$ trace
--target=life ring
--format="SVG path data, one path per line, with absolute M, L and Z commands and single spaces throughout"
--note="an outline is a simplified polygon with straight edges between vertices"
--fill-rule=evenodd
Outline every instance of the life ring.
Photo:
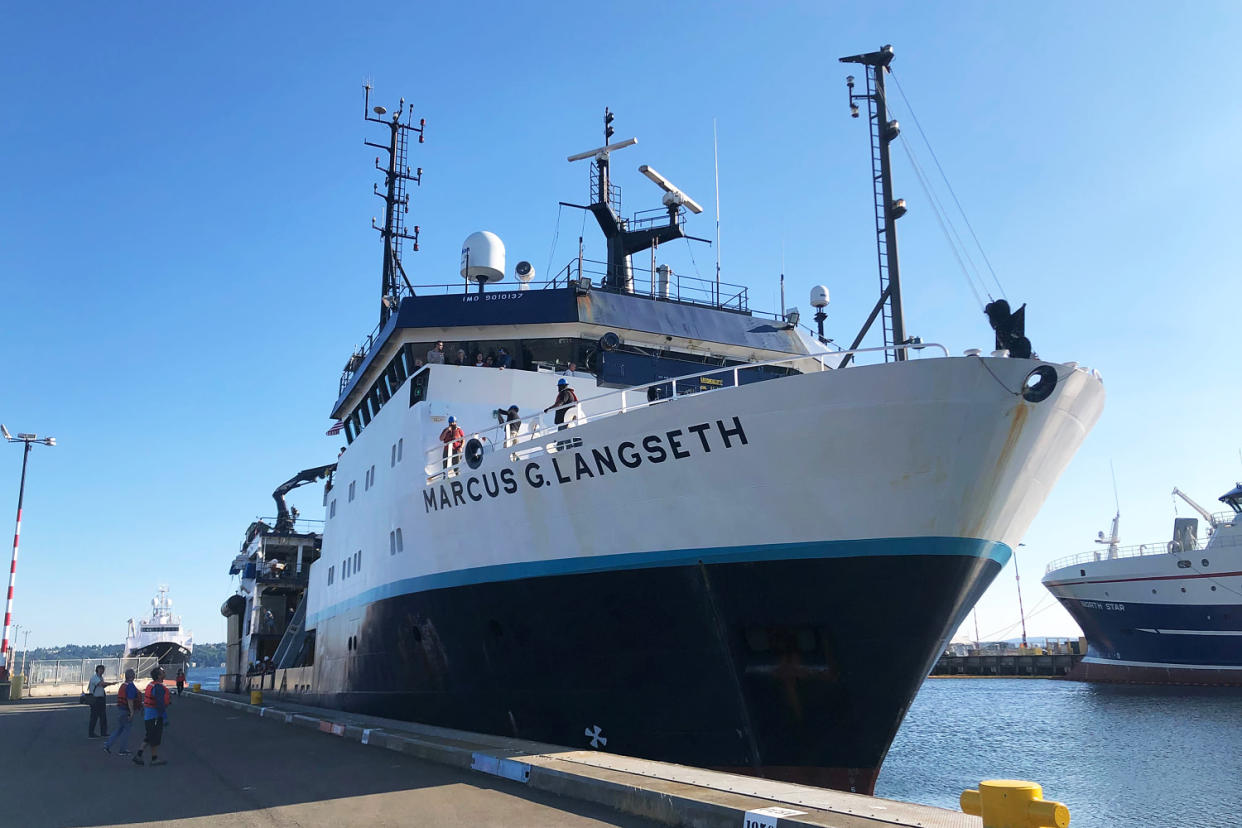
M 482 463 L 484 452 L 484 447 L 482 441 L 477 438 L 472 438 L 465 443 L 464 452 L 464 458 L 467 465 L 472 469 L 477 469 Z
M 1021 395 L 1026 401 L 1036 403 L 1041 402 L 1051 396 L 1057 384 L 1057 375 L 1055 369 L 1049 365 L 1040 365 L 1028 373 L 1023 382 Z

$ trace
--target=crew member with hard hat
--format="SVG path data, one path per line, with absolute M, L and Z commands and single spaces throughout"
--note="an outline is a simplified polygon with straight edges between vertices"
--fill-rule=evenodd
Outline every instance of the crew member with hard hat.
M 449 416 L 447 427 L 441 432 L 440 439 L 444 444 L 443 455 L 446 474 L 450 474 L 460 461 L 463 445 L 464 433 L 458 425 L 454 416 Z

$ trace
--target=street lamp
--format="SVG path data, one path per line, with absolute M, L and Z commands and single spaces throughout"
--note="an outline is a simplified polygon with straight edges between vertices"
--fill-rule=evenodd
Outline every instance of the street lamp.
M 11 658 L 9 641 L 16 570 L 18 554 L 22 508 L 28 458 L 32 445 L 38 443 L 49 447 L 56 445 L 55 438 L 49 437 L 40 438 L 32 433 L 20 433 L 14 436 L 0 423 L 0 433 L 6 442 L 24 444 L 23 459 L 16 523 L 4 622 L 3 640 L 0 644 L 0 680 L 7 680 L 9 676 Z

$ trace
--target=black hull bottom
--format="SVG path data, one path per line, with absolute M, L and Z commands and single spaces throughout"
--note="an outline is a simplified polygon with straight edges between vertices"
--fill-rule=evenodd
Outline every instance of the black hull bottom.
M 166 667 L 170 665 L 183 666 L 188 662 L 190 651 L 179 645 L 171 642 L 158 642 L 127 653 L 126 657 L 155 657 L 159 658 L 159 664 Z
M 908 706 L 956 626 L 1001 567 L 980 551 L 981 542 L 938 540 L 936 552 L 683 566 L 556 576 L 428 591 L 380 600 L 318 624 L 313 690 L 297 697 L 329 707 L 450 727 L 869 793 Z

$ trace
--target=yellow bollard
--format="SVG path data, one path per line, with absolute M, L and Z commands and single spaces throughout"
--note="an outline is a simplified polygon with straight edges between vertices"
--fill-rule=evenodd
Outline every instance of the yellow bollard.
M 250 693 L 250 703 L 253 705 L 262 705 L 262 692 L 258 690 L 252 690 Z
M 191 691 L 195 693 L 201 692 L 201 683 L 196 682 L 191 684 Z
M 970 789 L 962 792 L 959 805 L 964 813 L 982 817 L 984 828 L 1068 828 L 1070 817 L 1068 807 L 1058 802 L 1043 800 L 1041 786 L 1031 782 L 1015 780 L 988 780 L 981 782 L 978 790 Z

